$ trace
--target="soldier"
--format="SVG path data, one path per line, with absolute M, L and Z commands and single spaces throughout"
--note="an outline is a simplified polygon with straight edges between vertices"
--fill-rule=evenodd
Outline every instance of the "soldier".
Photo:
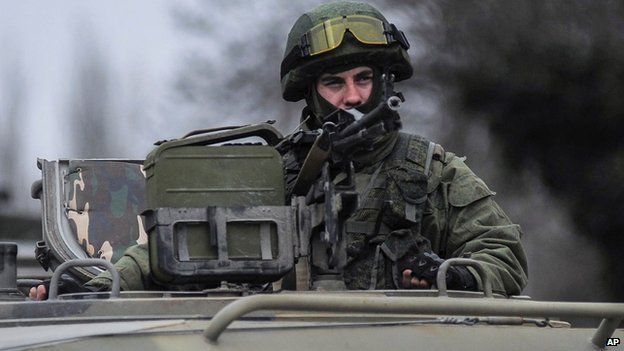
M 437 270 L 444 258 L 468 257 L 483 263 L 496 291 L 505 294 L 519 294 L 527 282 L 526 258 L 520 242 L 520 227 L 512 223 L 493 199 L 494 193 L 455 155 L 421 137 L 393 132 L 375 141 L 372 146 L 353 154 L 361 206 L 346 223 L 348 262 L 343 276 L 348 289 L 391 288 L 428 288 L 434 283 Z M 350 110 L 356 115 L 369 112 L 383 100 L 382 74 L 392 74 L 397 82 L 410 78 L 412 70 L 407 52 L 409 45 L 403 33 L 372 6 L 361 3 L 340 2 L 320 6 L 301 16 L 290 31 L 281 70 L 282 96 L 288 101 L 306 100 L 307 105 L 302 114 L 302 124 L 309 129 L 321 128 L 325 118 L 338 108 Z M 451 268 L 447 281 L 449 288 L 469 290 L 481 289 L 481 282 L 471 268 Z
M 464 164 L 464 159 L 419 136 L 391 132 L 353 153 L 357 190 L 360 195 L 360 206 L 346 222 L 347 260 L 343 275 L 347 289 L 364 289 L 429 288 L 435 281 L 437 269 L 444 259 L 455 257 L 468 257 L 483 263 L 496 292 L 511 295 L 520 293 L 527 283 L 526 258 L 520 241 L 521 231 L 519 225 L 513 224 L 493 199 L 494 193 Z M 340 2 L 322 5 L 302 15 L 290 31 L 281 70 L 282 95 L 285 100 L 294 102 L 305 99 L 307 105 L 302 114 L 302 127 L 317 130 L 336 109 L 346 110 L 356 116 L 370 112 L 384 99 L 382 74 L 393 75 L 395 82 L 411 78 L 412 70 L 407 52 L 409 45 L 404 35 L 377 10 L 368 4 Z M 149 276 L 147 249 L 137 246 L 129 249 L 116 265 L 121 274 L 123 290 L 138 290 L 155 287 Z M 481 281 L 471 268 L 451 267 L 446 280 L 450 289 L 481 290 Z M 281 146 L 287 165 L 295 169 L 300 166 L 302 156 L 290 149 L 286 141 Z M 87 283 L 92 290 L 106 287 L 110 281 L 105 274 Z M 45 294 L 43 287 L 31 290 L 31 298 L 42 298 Z

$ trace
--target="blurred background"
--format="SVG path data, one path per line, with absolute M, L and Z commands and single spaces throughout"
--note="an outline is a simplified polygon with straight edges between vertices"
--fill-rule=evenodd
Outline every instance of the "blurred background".
M 408 35 L 415 74 L 411 80 L 397 85 L 407 98 L 401 113 L 406 131 L 420 134 L 440 143 L 448 150 L 467 157 L 467 164 L 498 194 L 496 198 L 511 218 L 522 226 L 529 263 L 530 283 L 525 293 L 537 299 L 579 301 L 624 301 L 624 291 L 624 59 L 624 3 L 618 1 L 566 0 L 475 1 L 379 0 L 370 2 Z M 0 238 L 21 242 L 20 256 L 32 256 L 34 241 L 41 237 L 39 202 L 30 198 L 30 184 L 41 177 L 35 159 L 84 158 L 143 158 L 156 140 L 177 138 L 194 129 L 275 120 L 284 134 L 296 128 L 302 104 L 286 103 L 280 97 L 279 68 L 288 31 L 300 14 L 322 2 L 313 0 L 219 1 L 112 0 L 104 1 L 61 0 L 52 2 L 1 0 L 0 25 Z

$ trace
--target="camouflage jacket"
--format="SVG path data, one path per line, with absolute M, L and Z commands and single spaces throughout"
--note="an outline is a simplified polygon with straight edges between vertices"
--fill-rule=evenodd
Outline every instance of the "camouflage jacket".
M 494 200 L 494 192 L 464 164 L 465 159 L 444 151 L 440 145 L 434 144 L 427 176 L 423 177 L 426 200 L 421 208 L 421 219 L 416 233 L 410 233 L 411 237 L 443 258 L 468 257 L 484 263 L 487 273 L 491 279 L 494 291 L 508 295 L 519 294 L 527 283 L 527 266 L 525 254 L 520 241 L 521 231 L 519 225 L 513 223 Z M 393 219 L 380 238 L 361 235 L 360 242 L 357 234 L 350 237 L 347 248 L 348 252 L 359 246 L 360 253 L 351 253 L 352 259 L 348 265 L 345 280 L 349 289 L 367 289 L 371 283 L 371 262 L 376 244 L 386 239 L 390 233 L 403 233 L 399 228 L 410 228 L 410 223 L 403 223 L 399 220 L 392 226 Z M 147 246 L 138 245 L 129 248 L 116 264 L 121 276 L 121 287 L 125 290 L 142 290 L 159 288 L 150 278 Z M 412 142 L 407 152 L 407 160 L 397 160 L 398 168 L 411 168 L 409 172 L 398 173 L 386 165 L 378 175 L 380 179 L 409 177 L 413 174 L 422 174 L 426 167 L 422 155 L 427 152 L 418 148 L 419 142 Z M 392 273 L 390 262 L 382 260 L 381 265 L 377 265 L 379 279 L 373 285 L 377 288 L 397 288 L 390 277 Z M 359 171 L 355 178 L 360 184 L 369 183 L 376 168 L 375 164 Z M 110 285 L 110 276 L 105 272 L 86 284 L 92 286 Z M 398 201 L 389 212 L 405 212 L 405 203 Z M 391 193 L 394 189 L 386 185 L 377 187 L 373 192 Z M 481 282 L 477 274 L 469 268 L 476 278 L 481 289 Z
M 522 233 L 519 225 L 513 224 L 494 199 L 494 192 L 464 164 L 465 158 L 444 151 L 442 147 L 418 136 L 408 136 L 403 134 L 394 147 L 393 154 L 385 158 L 384 164 L 377 181 L 371 181 L 377 165 L 361 170 L 358 174 L 360 184 L 373 183 L 369 196 L 365 195 L 360 207 L 364 207 L 351 218 L 359 221 L 361 229 L 349 231 L 351 223 L 347 223 L 348 241 L 347 252 L 353 259 L 348 263 L 344 281 L 349 289 L 366 289 L 373 286 L 379 289 L 399 288 L 396 283 L 397 272 L 392 270 L 392 262 L 387 258 L 376 262 L 375 250 L 381 242 L 388 245 L 396 258 L 415 252 L 410 246 L 415 247 L 417 251 L 431 251 L 443 258 L 464 257 L 471 258 L 483 263 L 493 285 L 493 291 L 508 295 L 519 294 L 527 283 L 527 266 L 526 257 L 520 240 Z M 366 221 L 370 218 L 381 218 L 381 225 L 376 225 L 377 236 L 357 235 L 366 231 Z M 380 199 L 390 200 L 390 205 L 382 215 L 373 211 Z M 392 158 L 402 141 L 408 144 L 406 157 Z M 407 202 L 422 203 L 412 210 L 411 220 Z M 469 268 L 481 289 L 481 281 L 473 269 Z M 374 268 L 378 272 L 375 283 L 369 272 Z M 426 150 L 429 143 L 432 150 Z
M 458 257 L 469 257 L 485 264 L 486 271 L 492 281 L 494 291 L 511 295 L 520 293 L 527 284 L 527 263 L 525 253 L 520 241 L 522 234 L 520 226 L 513 223 L 494 200 L 494 194 L 481 179 L 476 176 L 464 162 L 465 158 L 461 158 L 450 152 L 440 154 L 439 160 L 432 163 L 432 174 L 428 186 L 429 191 L 422 226 L 422 234 L 430 240 L 433 250 L 443 258 Z M 481 282 L 476 275 L 480 289 Z

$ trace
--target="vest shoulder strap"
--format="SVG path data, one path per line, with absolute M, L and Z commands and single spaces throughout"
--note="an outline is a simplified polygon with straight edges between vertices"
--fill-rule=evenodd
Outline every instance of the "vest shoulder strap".
M 443 152 L 441 147 L 435 143 L 421 136 L 404 133 L 399 133 L 399 137 L 393 151 L 388 158 L 388 162 L 393 165 L 407 161 L 416 166 L 417 167 L 409 167 L 410 170 L 424 174 L 428 176 L 434 155 L 437 156 L 442 156 Z

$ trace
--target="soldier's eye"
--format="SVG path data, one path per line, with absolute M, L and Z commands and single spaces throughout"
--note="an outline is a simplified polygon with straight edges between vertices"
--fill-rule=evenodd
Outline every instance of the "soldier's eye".
M 357 77 L 356 80 L 359 83 L 366 83 L 371 82 L 373 78 L 372 75 L 364 75 L 366 76 Z
M 367 84 L 373 81 L 373 72 L 369 70 L 367 70 L 357 74 L 355 77 L 355 82 L 359 84 Z
M 335 87 L 340 85 L 344 83 L 344 80 L 340 78 L 336 77 L 328 77 L 324 79 L 322 79 L 321 84 L 325 86 L 331 87 Z

